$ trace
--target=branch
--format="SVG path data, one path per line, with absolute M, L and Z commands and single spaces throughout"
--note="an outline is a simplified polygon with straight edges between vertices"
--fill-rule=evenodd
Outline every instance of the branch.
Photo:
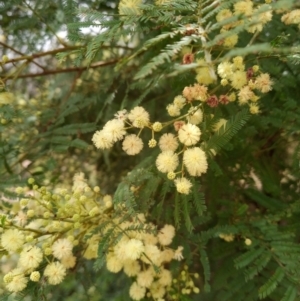
M 79 72 L 87 70 L 91 68 L 93 69 L 96 68 L 105 66 L 112 65 L 118 62 L 120 60 L 118 59 L 114 59 L 116 60 L 112 60 L 105 62 L 101 61 L 93 64 L 88 67 L 87 66 L 79 67 L 71 67 L 62 69 L 48 70 L 38 73 L 34 73 L 19 75 L 17 78 L 17 79 L 22 78 L 31 78 L 36 77 L 45 76 L 53 74 L 65 73 L 72 72 Z M 5 77 L 5 79 L 10 79 L 16 77 L 12 75 L 9 76 Z
M 19 57 L 8 60 L 7 60 L 5 64 L 17 62 L 19 61 L 26 60 L 32 61 L 33 59 L 49 55 L 54 55 L 61 52 L 65 52 L 70 50 L 74 50 L 85 47 L 81 45 L 82 46 L 70 46 L 62 48 L 58 48 L 56 49 L 38 53 L 30 55 L 23 55 Z M 107 46 L 103 45 L 100 47 L 105 48 L 119 48 L 129 50 L 133 50 L 133 48 L 131 47 L 117 45 L 111 46 Z M 8 48 L 12 49 L 13 48 L 7 45 Z M 4 44 L 2 43 L 0 42 L 0 44 Z M 16 50 L 13 51 L 17 52 Z
M 68 47 L 55 49 L 53 50 L 42 52 L 30 55 L 23 55 L 23 56 L 8 60 L 7 62 L 6 60 L 6 64 L 11 63 L 17 62 L 19 61 L 26 60 L 30 61 L 36 58 L 42 57 L 44 56 L 56 54 L 61 52 L 65 52 L 71 50 L 77 49 L 83 47 L 81 46 L 70 46 Z
M 21 52 L 17 50 L 11 46 L 7 45 L 7 44 L 0 41 L 0 45 L 1 45 L 6 48 L 7 48 L 16 53 L 22 56 L 24 56 L 24 53 Z M 32 60 L 32 64 L 33 63 L 37 66 L 44 70 L 46 69 L 38 63 Z M 10 62 L 9 60 L 6 62 Z

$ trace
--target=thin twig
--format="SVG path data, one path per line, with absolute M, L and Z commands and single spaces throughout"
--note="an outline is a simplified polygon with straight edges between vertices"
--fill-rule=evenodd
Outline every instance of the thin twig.
M 64 48 L 60 48 L 48 51 L 37 53 L 30 55 L 24 55 L 20 57 L 14 58 L 6 61 L 6 64 L 11 63 L 12 63 L 24 60 L 28 60 L 30 61 L 36 58 L 42 57 L 44 56 L 56 54 L 62 52 L 66 52 L 66 51 L 78 49 L 82 47 L 83 46 L 71 46 Z
M 22 56 L 25 56 L 25 54 L 17 50 L 11 46 L 6 44 L 7 43 L 4 43 L 0 41 L 0 45 L 2 45 L 4 47 L 9 49 L 18 54 Z M 32 63 L 33 63 L 40 68 L 44 70 L 46 69 L 41 65 L 33 60 L 32 59 Z M 8 60 L 7 62 L 9 62 Z
M 81 45 L 82 46 L 70 46 L 63 48 L 59 48 L 51 50 L 33 54 L 31 55 L 23 55 L 19 57 L 11 59 L 6 61 L 6 64 L 11 63 L 12 63 L 24 60 L 30 60 L 30 61 L 36 58 L 37 58 L 49 55 L 54 55 L 61 52 L 67 52 L 67 51 L 79 49 L 85 47 Z M 129 50 L 133 50 L 133 48 L 125 46 L 116 45 L 112 46 L 107 46 L 103 45 L 100 47 L 109 49 L 114 48 L 119 48 Z
M 68 47 L 68 44 L 59 37 L 55 31 L 50 25 L 43 21 L 43 18 L 30 6 L 27 2 L 23 0 L 23 2 L 27 8 L 29 8 L 32 12 L 39 20 L 40 22 L 44 23 L 50 32 L 57 38 L 58 42 L 62 44 L 64 47 Z
M 45 71 L 40 73 L 34 73 L 19 75 L 17 78 L 17 79 L 22 78 L 29 78 L 45 76 L 53 74 L 65 73 L 72 72 L 79 72 L 87 70 L 105 66 L 112 65 L 118 62 L 119 60 L 120 59 L 116 59 L 114 60 L 107 61 L 105 62 L 101 61 L 90 65 L 91 66 L 75 67 L 71 67 L 62 69 L 48 70 Z M 14 77 L 12 74 L 11 76 L 3 77 L 6 79 L 10 79 Z

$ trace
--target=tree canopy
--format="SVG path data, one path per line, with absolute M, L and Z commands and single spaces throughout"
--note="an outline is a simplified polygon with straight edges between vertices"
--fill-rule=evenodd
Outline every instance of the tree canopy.
M 0 48 L 1 52 L 0 89 L 0 257 L 0 300 L 151 300 L 160 301 L 179 300 L 224 301 L 238 300 L 295 301 L 300 299 L 300 199 L 300 143 L 300 77 L 300 2 L 290 0 L 165 0 L 77 1 L 12 0 L 0 2 Z

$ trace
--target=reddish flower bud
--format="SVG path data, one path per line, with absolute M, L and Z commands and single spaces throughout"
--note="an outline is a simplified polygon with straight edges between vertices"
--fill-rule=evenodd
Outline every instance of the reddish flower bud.
M 213 95 L 209 97 L 206 102 L 207 102 L 207 104 L 211 107 L 217 107 L 219 103 L 218 99 L 216 95 Z

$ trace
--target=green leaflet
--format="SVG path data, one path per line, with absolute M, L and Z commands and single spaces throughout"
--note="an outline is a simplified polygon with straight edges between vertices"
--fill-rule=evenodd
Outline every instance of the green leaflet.
M 250 189 L 248 189 L 245 193 L 249 198 L 257 202 L 264 207 L 268 209 L 273 210 L 284 209 L 285 207 L 284 203 L 279 200 L 267 196 L 263 193 L 256 190 Z
M 247 281 L 252 279 L 256 276 L 257 276 L 259 272 L 263 270 L 267 265 L 271 259 L 272 258 L 270 254 L 268 252 L 264 252 L 257 258 L 252 262 L 250 266 L 245 269 L 244 274 L 245 272 L 245 277 Z
M 189 201 L 187 197 L 186 197 L 182 198 L 183 213 L 186 229 L 191 233 L 194 228 L 192 224 L 191 217 L 190 218 L 191 212 L 191 208 L 189 204 Z
M 298 290 L 297 287 L 291 284 L 292 285 L 289 285 L 283 297 L 280 301 L 292 301 L 296 300 L 297 294 L 298 294 Z
M 272 293 L 276 288 L 280 282 L 284 277 L 285 276 L 283 268 L 279 267 L 278 266 L 275 272 L 267 282 L 259 288 L 258 292 L 259 294 L 259 298 L 262 299 L 263 299 Z
M 246 122 L 250 117 L 247 109 L 243 109 L 243 110 L 239 112 L 229 120 L 228 120 L 226 124 L 219 129 L 217 133 L 212 136 L 207 142 L 205 146 L 206 151 L 213 149 L 218 152 L 220 150 L 226 146 L 226 145 L 231 139 L 246 123 Z
M 171 59 L 174 55 L 175 54 L 179 53 L 183 47 L 192 44 L 190 43 L 196 39 L 192 36 L 184 36 L 179 41 L 172 44 L 167 45 L 165 50 L 164 50 L 158 55 L 153 58 L 150 62 L 140 69 L 138 73 L 136 74 L 134 79 L 136 80 L 141 79 L 153 73 L 159 66 L 171 61 Z
M 264 249 L 260 248 L 257 249 L 252 249 L 241 255 L 234 260 L 236 269 L 237 268 L 242 268 L 250 264 L 259 256 L 264 252 Z
M 209 292 L 211 288 L 210 289 L 210 284 L 209 284 L 211 276 L 211 271 L 208 254 L 207 253 L 205 249 L 204 249 L 202 245 L 200 245 L 199 248 L 200 257 L 200 261 L 202 265 L 204 272 L 204 278 L 205 282 L 204 284 L 205 292 Z

